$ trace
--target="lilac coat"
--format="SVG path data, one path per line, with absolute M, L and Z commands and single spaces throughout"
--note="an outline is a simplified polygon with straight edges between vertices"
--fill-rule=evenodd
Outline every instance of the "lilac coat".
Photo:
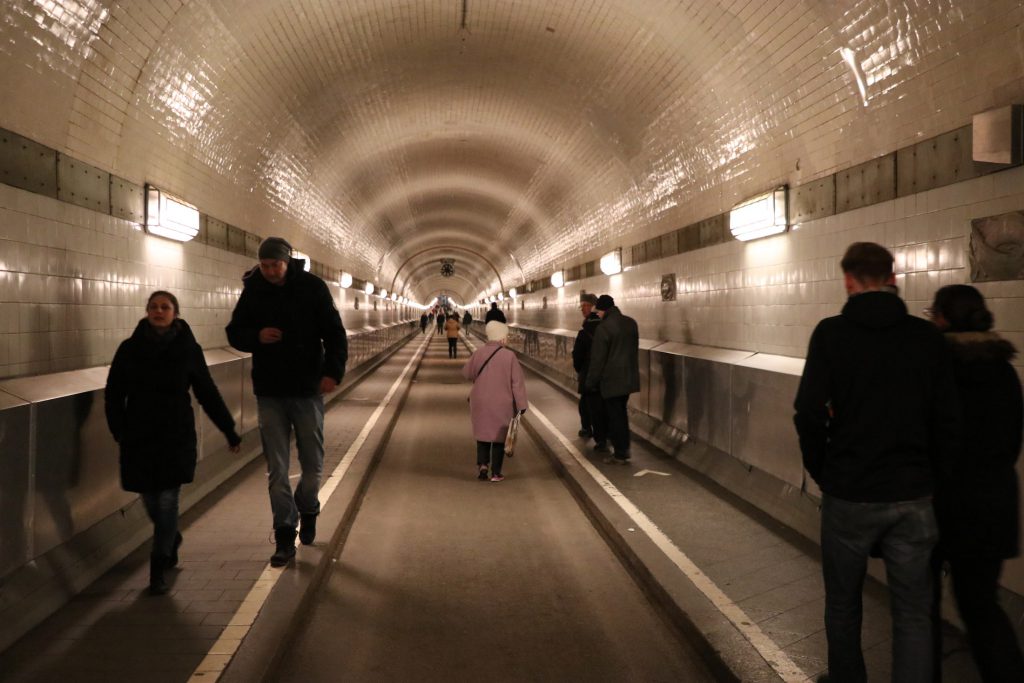
M 528 407 L 524 375 L 515 353 L 496 342 L 490 342 L 475 351 L 462 370 L 466 379 L 474 382 L 470 395 L 471 418 L 474 438 L 478 441 L 497 443 L 505 439 L 509 421 L 513 417 L 515 409 L 524 410 Z M 480 369 L 497 349 L 496 353 L 480 375 Z

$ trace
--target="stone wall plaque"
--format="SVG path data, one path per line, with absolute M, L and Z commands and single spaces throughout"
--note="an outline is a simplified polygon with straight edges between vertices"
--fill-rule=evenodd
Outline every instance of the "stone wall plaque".
M 661 295 L 662 301 L 676 301 L 676 277 L 674 273 L 668 274 L 662 275 L 661 282 Z
M 972 220 L 969 255 L 971 268 L 971 282 L 979 282 L 1024 279 L 1024 210 L 1006 213 Z

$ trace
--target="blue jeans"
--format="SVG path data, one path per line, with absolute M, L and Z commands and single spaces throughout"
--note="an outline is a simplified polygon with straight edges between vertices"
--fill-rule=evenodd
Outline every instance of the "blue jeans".
M 297 528 L 300 514 L 318 514 L 320 510 L 318 494 L 323 466 L 324 450 L 323 428 L 324 408 L 322 397 L 318 395 L 309 397 L 275 397 L 257 396 L 258 415 L 262 444 L 268 472 L 268 487 L 275 529 L 283 527 Z M 301 476 L 293 494 L 289 480 L 290 438 L 293 428 L 295 433 Z
M 869 555 L 873 547 L 880 549 L 885 563 L 891 604 L 893 653 L 892 680 L 902 683 L 930 682 L 932 678 L 932 578 L 930 560 L 938 535 L 931 499 L 891 503 L 853 503 L 825 495 L 822 505 L 821 544 L 826 597 L 825 616 L 830 681 L 838 683 L 867 681 L 861 643 L 862 611 L 862 592 Z
M 144 492 L 140 494 L 147 512 L 154 525 L 153 554 L 169 558 L 174 552 L 174 545 L 178 530 L 179 495 L 181 487 L 175 487 L 170 489 Z

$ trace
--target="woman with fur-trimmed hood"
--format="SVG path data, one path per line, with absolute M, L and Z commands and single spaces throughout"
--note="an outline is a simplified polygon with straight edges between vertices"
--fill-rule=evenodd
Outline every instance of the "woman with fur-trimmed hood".
M 939 551 L 949 564 L 956 604 L 965 624 L 973 656 L 985 681 L 1024 681 L 1024 661 L 1009 620 L 998 604 L 997 589 L 1003 560 L 1019 555 L 1019 495 L 1015 467 L 1022 445 L 1022 414 L 1024 410 L 1020 380 L 1010 361 L 1017 353 L 1012 344 L 991 330 L 994 320 L 980 292 L 969 285 L 952 285 L 938 289 L 930 313 L 935 325 L 943 331 L 952 353 L 963 421 L 963 442 L 956 458 L 941 476 L 936 497 L 936 508 L 940 531 Z

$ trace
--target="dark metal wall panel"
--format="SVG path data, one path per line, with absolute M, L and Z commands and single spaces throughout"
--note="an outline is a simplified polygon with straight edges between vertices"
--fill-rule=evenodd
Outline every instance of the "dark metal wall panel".
M 4 129 L 0 129 L 0 182 L 53 198 L 57 198 L 57 152 L 52 149 Z
M 896 154 L 892 153 L 837 173 L 836 178 L 836 212 L 839 213 L 893 199 L 896 195 Z
M 137 223 L 143 223 L 145 219 L 145 198 L 143 186 L 112 175 L 110 179 L 110 193 L 111 215 L 120 218 Z
M 224 222 L 212 217 L 207 217 L 205 222 L 206 226 L 206 242 L 208 245 L 223 249 L 228 249 L 228 225 Z
M 696 224 L 699 232 L 699 247 L 705 247 L 722 243 L 728 240 L 732 239 L 727 226 L 727 214 L 720 214 L 704 220 Z
M 836 199 L 836 180 L 834 174 L 824 178 L 789 189 L 789 213 L 788 220 L 791 225 L 835 215 Z
M 254 258 L 258 257 L 258 251 L 261 240 L 260 236 L 247 232 L 245 235 L 245 255 Z
M 30 559 L 31 519 L 32 506 L 30 433 L 31 427 L 31 407 L 28 403 L 0 393 L 0 577 L 4 576 Z
M 240 228 L 229 224 L 227 227 L 227 249 L 232 252 L 242 254 L 246 254 L 246 248 L 245 231 Z
M 668 257 L 679 253 L 678 242 L 678 234 L 676 230 L 660 236 L 661 244 L 661 251 L 662 257 Z
M 731 432 L 733 456 L 797 488 L 802 486 L 804 473 L 796 433 L 792 426 L 792 398 L 796 393 L 800 378 L 796 376 L 739 366 L 732 367 L 732 417 Z
M 972 158 L 973 139 L 970 125 L 961 128 L 897 151 L 897 195 L 901 197 L 972 178 L 979 175 Z
M 57 199 L 106 214 L 110 214 L 110 173 L 63 154 L 58 154 L 57 170 L 58 186 Z

